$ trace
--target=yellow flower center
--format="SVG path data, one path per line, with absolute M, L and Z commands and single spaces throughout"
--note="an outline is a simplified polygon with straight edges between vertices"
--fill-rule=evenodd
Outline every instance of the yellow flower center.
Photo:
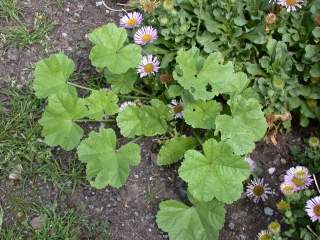
M 137 25 L 137 19 L 136 18 L 132 18 L 128 20 L 127 23 L 128 26 L 133 27 Z
M 296 186 L 304 186 L 304 182 L 303 179 L 297 178 L 298 177 L 294 177 L 293 176 L 292 181 Z
M 257 185 L 253 188 L 253 192 L 255 196 L 259 196 L 263 195 L 265 191 L 263 186 L 259 185 Z
M 289 6 L 295 6 L 297 4 L 297 0 L 286 0 L 286 4 Z
M 152 35 L 150 34 L 146 34 L 142 36 L 142 41 L 145 42 L 150 42 L 152 39 Z
M 294 172 L 294 176 L 304 182 L 306 180 L 307 176 L 305 171 L 303 170 L 297 170 Z
M 309 145 L 312 147 L 318 147 L 320 144 L 319 138 L 315 137 L 310 137 L 309 140 Z
M 151 63 L 147 63 L 149 64 L 144 65 L 144 69 L 145 73 L 150 74 L 148 73 L 152 73 L 154 69 L 154 65 Z
M 320 204 L 319 204 L 317 205 L 313 208 L 313 210 L 314 212 L 317 217 L 320 217 Z
M 259 240 L 271 240 L 271 238 L 269 234 L 263 234 L 265 235 L 261 235 L 259 238 Z
M 178 105 L 173 108 L 175 109 L 173 109 L 176 114 L 181 113 L 183 110 L 183 108 L 181 104 L 178 104 Z

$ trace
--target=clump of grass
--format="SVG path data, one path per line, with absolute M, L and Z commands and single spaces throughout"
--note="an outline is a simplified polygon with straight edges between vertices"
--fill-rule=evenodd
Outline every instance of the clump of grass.
M 32 27 L 30 28 L 23 23 L 18 24 L 14 26 L 7 27 L 0 29 L 2 33 L 4 40 L 6 44 L 13 44 L 20 47 L 23 47 L 34 44 L 43 44 L 45 41 L 48 35 L 55 27 L 55 23 L 50 19 L 41 15 L 38 15 Z
M 18 5 L 16 0 L 1 0 L 0 3 L 0 19 L 8 21 L 13 20 L 20 22 L 20 17 L 22 14 L 22 8 Z

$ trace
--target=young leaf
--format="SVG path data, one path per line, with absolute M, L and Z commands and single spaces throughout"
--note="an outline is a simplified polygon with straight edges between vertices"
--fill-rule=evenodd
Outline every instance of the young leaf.
M 91 119 L 98 120 L 102 120 L 105 115 L 113 115 L 117 113 L 119 109 L 118 104 L 118 98 L 116 94 L 115 94 L 111 91 L 100 90 L 98 91 L 93 91 L 89 97 L 85 99 L 87 105 L 89 110 L 87 117 Z
M 131 68 L 135 68 L 139 63 L 141 59 L 141 47 L 135 44 L 124 45 L 127 40 L 127 34 L 125 29 L 117 27 L 114 23 L 110 23 L 94 30 L 89 36 L 90 41 L 96 45 L 92 49 L 89 56 L 93 66 L 100 68 L 104 68 L 107 67 L 110 72 L 114 74 L 120 74 L 125 73 Z
M 67 150 L 71 150 L 78 145 L 83 134 L 83 129 L 72 120 L 80 119 L 87 115 L 87 109 L 83 100 L 79 98 L 73 94 L 66 92 L 68 93 L 60 93 L 56 95 L 51 95 L 48 100 L 48 104 L 46 107 L 43 115 L 39 122 L 43 127 L 42 136 L 45 137 L 44 141 L 51 146 L 56 146 L 60 145 L 63 149 Z
M 75 68 L 75 66 L 72 60 L 62 53 L 54 54 L 47 58 L 40 61 L 36 64 L 35 71 L 35 78 L 33 82 L 33 87 L 35 91 L 35 95 L 39 98 L 45 98 L 51 95 L 66 91 L 68 90 L 67 80 L 71 75 Z
M 199 202 L 194 207 L 190 207 L 176 200 L 168 200 L 160 203 L 160 209 L 157 214 L 156 221 L 160 229 L 169 233 L 170 240 L 217 240 L 219 236 L 219 230 L 224 226 L 225 213 L 224 204 L 216 200 L 206 203 Z
M 235 153 L 241 155 L 246 154 L 252 151 L 255 146 L 254 142 L 259 140 L 263 137 L 265 133 L 267 128 L 267 124 L 261 106 L 257 100 L 252 98 L 247 99 L 239 95 L 235 97 L 228 101 L 229 106 L 230 105 L 232 116 L 226 115 L 221 115 L 216 118 L 216 133 L 221 131 L 221 138 L 227 142 L 232 148 Z
M 109 185 L 118 188 L 125 184 L 128 178 L 130 166 L 135 166 L 139 164 L 140 160 L 140 149 L 139 145 L 132 143 L 127 144 L 116 150 L 116 135 L 112 129 L 101 129 L 100 132 L 96 132 L 92 131 L 89 135 L 89 137 L 82 141 L 79 146 L 77 151 L 80 161 L 87 164 L 86 168 L 87 178 L 91 181 L 91 185 L 99 189 L 101 189 Z
M 124 111 L 120 112 L 117 118 L 117 123 L 120 128 L 122 136 L 133 138 L 135 136 L 154 136 L 160 134 L 164 134 L 167 130 L 167 121 L 170 120 L 171 114 L 169 107 L 161 101 L 157 99 L 152 99 L 149 106 L 130 106 L 126 107 Z
M 177 136 L 164 143 L 166 144 L 161 147 L 158 157 L 157 162 L 158 165 L 167 165 L 172 164 L 178 161 L 182 158 L 184 154 L 187 150 L 192 149 L 197 145 L 197 142 L 193 137 Z
M 218 142 L 213 139 L 208 139 L 203 146 L 204 155 L 196 150 L 190 150 L 185 153 L 185 159 L 179 169 L 179 176 L 188 183 L 188 189 L 193 196 L 200 201 L 210 201 L 215 198 L 222 202 L 231 203 L 239 198 L 243 190 L 242 182 L 249 176 L 249 170 L 248 165 L 244 160 L 244 158 L 234 154 L 230 146 L 224 142 Z
M 216 117 L 220 112 L 222 109 L 221 104 L 213 100 L 209 101 L 198 100 L 188 105 L 187 105 L 184 111 L 184 118 L 187 124 L 191 125 L 193 128 L 214 129 L 215 127 L 215 121 Z
M 209 100 L 218 95 L 223 93 L 232 94 L 240 92 L 249 84 L 249 81 L 244 73 L 234 73 L 233 63 L 229 62 L 226 64 L 221 64 L 222 56 L 220 53 L 214 53 L 209 55 L 202 65 L 202 59 L 197 48 L 193 48 L 187 51 L 183 50 L 179 50 L 176 60 L 178 64 L 173 74 L 175 80 L 176 80 L 187 90 L 191 92 L 195 99 Z
M 133 69 L 131 69 L 126 72 L 127 73 L 121 74 L 113 74 L 107 71 L 105 71 L 105 76 L 107 80 L 108 83 L 111 84 L 111 87 L 114 92 L 122 94 L 127 94 L 134 90 L 134 83 L 136 82 L 137 78 L 137 74 L 135 70 Z

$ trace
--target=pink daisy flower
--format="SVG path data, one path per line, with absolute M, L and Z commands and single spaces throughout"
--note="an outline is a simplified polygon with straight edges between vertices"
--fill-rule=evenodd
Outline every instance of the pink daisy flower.
M 139 29 L 134 35 L 134 42 L 139 45 L 145 45 L 154 42 L 158 38 L 157 34 L 157 30 L 151 26 L 147 26 Z
M 137 67 L 137 72 L 140 76 L 140 78 L 142 78 L 146 76 L 153 75 L 159 71 L 159 67 L 160 63 L 156 56 L 149 55 L 143 57 L 140 63 Z
M 283 182 L 282 184 L 281 182 L 280 188 L 281 192 L 286 196 L 290 195 L 297 191 L 296 187 L 293 183 L 289 182 Z
M 305 0 L 277 0 L 277 4 L 281 5 L 282 6 L 287 8 L 287 12 L 295 11 L 299 8 L 301 8 L 304 1 Z
M 307 201 L 306 206 L 306 212 L 310 218 L 312 222 L 320 221 L 320 196 L 317 196 Z
M 121 18 L 120 21 L 120 26 L 126 28 L 131 29 L 140 26 L 143 20 L 143 17 L 141 13 L 137 12 L 130 12 L 132 13 L 128 13 Z
M 296 166 L 298 167 L 292 167 L 288 170 L 287 171 L 285 176 L 284 177 L 284 182 L 288 183 L 292 183 L 296 187 L 295 191 L 297 191 L 308 188 L 312 183 L 313 181 L 312 177 L 309 173 L 309 171 L 306 167 L 300 166 Z
M 253 202 L 258 203 L 260 200 L 265 201 L 268 199 L 268 195 L 272 193 L 271 189 L 268 184 L 265 184 L 263 178 L 259 179 L 260 178 L 256 178 L 252 180 L 251 180 L 249 184 L 247 185 L 246 194 L 249 198 L 253 200 Z
M 181 102 L 174 99 L 173 99 L 169 105 L 169 106 L 174 114 L 175 119 L 182 118 L 183 118 L 183 106 Z

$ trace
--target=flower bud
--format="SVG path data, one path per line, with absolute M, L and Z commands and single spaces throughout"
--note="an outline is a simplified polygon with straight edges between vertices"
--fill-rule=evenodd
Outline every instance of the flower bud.
M 265 18 L 265 23 L 268 25 L 272 25 L 276 23 L 277 19 L 277 18 L 276 14 L 272 13 L 270 13 L 266 15 Z

